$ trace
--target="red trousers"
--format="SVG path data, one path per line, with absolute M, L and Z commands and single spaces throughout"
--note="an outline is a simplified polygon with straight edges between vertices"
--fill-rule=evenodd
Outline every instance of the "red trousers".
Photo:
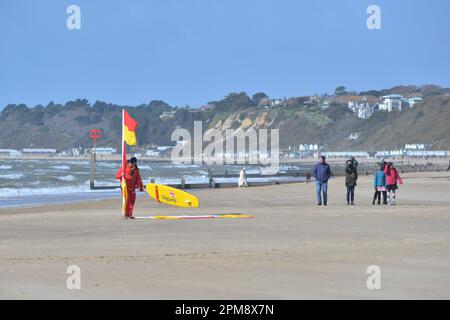
M 133 215 L 133 210 L 136 198 L 136 194 L 135 190 L 133 190 L 127 189 L 127 201 L 125 211 L 125 217 L 132 217 Z

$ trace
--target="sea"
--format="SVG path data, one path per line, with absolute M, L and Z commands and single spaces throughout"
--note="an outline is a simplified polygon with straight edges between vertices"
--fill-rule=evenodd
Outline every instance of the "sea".
M 0 207 L 15 207 L 72 202 L 120 197 L 120 190 L 90 190 L 89 181 L 89 160 L 0 160 Z M 183 177 L 186 184 L 208 183 L 208 168 L 211 168 L 214 175 L 235 175 L 232 177 L 215 177 L 217 183 L 233 182 L 237 183 L 237 176 L 243 165 L 215 165 L 211 166 L 190 164 L 177 164 L 170 162 L 152 162 L 140 161 L 138 164 L 144 183 L 149 183 L 153 178 L 156 183 L 167 184 L 178 184 Z M 115 174 L 120 166 L 120 162 L 104 161 L 97 161 L 95 165 L 95 186 L 118 186 L 118 182 L 115 178 Z M 253 181 L 269 181 L 273 179 L 282 180 L 299 180 L 303 178 L 283 177 L 271 177 L 273 170 L 255 165 L 246 166 L 247 174 L 261 176 L 248 178 L 249 184 Z M 297 166 L 281 166 L 277 172 L 285 172 L 299 170 Z

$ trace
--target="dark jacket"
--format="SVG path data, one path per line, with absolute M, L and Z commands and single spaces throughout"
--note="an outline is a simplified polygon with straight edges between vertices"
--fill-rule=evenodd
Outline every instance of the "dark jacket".
M 348 186 L 356 186 L 357 184 L 356 182 L 358 178 L 358 175 L 356 167 L 352 165 L 347 165 L 345 171 L 345 175 L 346 179 L 345 180 L 345 185 Z
M 313 172 L 313 174 L 316 180 L 322 182 L 327 182 L 331 176 L 331 171 L 329 165 L 326 163 L 319 163 L 315 165 Z

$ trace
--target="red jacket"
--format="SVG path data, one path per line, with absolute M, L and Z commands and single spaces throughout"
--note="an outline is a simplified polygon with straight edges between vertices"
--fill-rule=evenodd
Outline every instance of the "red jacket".
M 399 184 L 403 184 L 403 182 L 396 169 L 397 168 L 389 167 L 386 163 L 385 167 L 384 172 L 386 176 L 386 185 L 392 185 Z
M 126 181 L 128 191 L 133 191 L 133 193 L 135 189 L 143 189 L 143 185 L 138 167 L 132 170 L 127 165 L 124 177 Z M 120 179 L 122 182 L 122 167 L 120 167 L 116 174 L 116 179 Z

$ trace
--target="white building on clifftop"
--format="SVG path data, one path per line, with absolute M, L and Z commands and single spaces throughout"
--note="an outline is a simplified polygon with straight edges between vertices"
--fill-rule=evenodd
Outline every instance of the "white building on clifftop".
M 379 107 L 380 111 L 386 111 L 390 112 L 395 111 L 400 111 L 407 108 L 410 108 L 411 106 L 410 102 L 407 100 L 401 95 L 395 94 L 390 94 L 392 95 L 383 96 L 384 102 L 379 104 Z

